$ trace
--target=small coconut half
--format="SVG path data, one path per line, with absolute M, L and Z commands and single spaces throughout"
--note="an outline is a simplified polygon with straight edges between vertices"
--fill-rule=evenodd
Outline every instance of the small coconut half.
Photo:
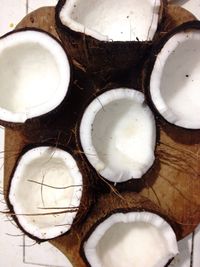
M 126 0 L 118 2 L 114 0 L 89 0 L 85 1 L 75 0 L 66 0 L 59 14 L 61 22 L 72 30 L 89 35 L 101 41 L 150 41 L 154 37 L 158 24 L 161 1 L 159 0 Z
M 200 116 L 199 118 L 200 110 L 200 92 L 199 88 L 200 84 L 200 80 L 199 76 L 200 70 L 200 22 L 194 22 L 192 23 L 187 23 L 180 27 L 172 34 L 162 44 L 158 52 L 154 53 L 156 55 L 156 59 L 152 71 L 150 79 L 150 96 L 153 103 L 158 112 L 169 122 L 178 126 L 190 129 L 200 129 Z M 194 28 L 190 27 L 193 24 Z
M 79 209 L 83 188 L 82 176 L 75 160 L 70 153 L 56 147 L 40 146 L 32 149 L 28 151 L 19 159 L 11 181 L 8 200 L 12 207 L 14 215 L 18 222 L 20 227 L 28 234 L 36 239 L 43 240 L 54 238 L 68 231 L 71 227 Z
M 140 92 L 133 89 L 123 88 L 116 88 L 108 91 L 100 95 L 92 101 L 86 109 L 83 115 L 80 126 L 80 139 L 82 148 L 85 155 L 91 164 L 100 175 L 109 180 L 116 183 L 126 181 L 132 178 L 141 178 L 144 173 L 150 168 L 154 161 L 154 152 L 156 140 L 156 129 L 154 117 L 151 111 L 145 102 L 143 93 Z
M 162 217 L 150 212 L 145 211 L 142 212 L 115 213 L 99 223 L 97 227 L 92 232 L 88 239 L 85 242 L 83 247 L 85 256 L 91 267 L 112 267 L 110 266 L 121 267 L 127 266 L 136 267 L 164 267 L 178 252 L 176 236 L 172 228 Z
M 13 123 L 23 123 L 27 120 L 47 113 L 56 108 L 62 101 L 66 95 L 68 90 L 70 79 L 70 67 L 67 55 L 60 43 L 46 32 L 29 29 L 22 29 L 22 30 L 12 32 L 0 38 L 0 92 L 1 96 L 0 101 L 0 120 Z

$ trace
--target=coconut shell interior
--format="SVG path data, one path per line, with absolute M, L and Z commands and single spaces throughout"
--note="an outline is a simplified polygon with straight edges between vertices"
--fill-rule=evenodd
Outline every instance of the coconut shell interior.
M 91 207 L 85 218 L 82 222 L 77 222 L 70 233 L 52 240 L 51 243 L 63 252 L 71 261 L 77 267 L 87 266 L 81 257 L 81 243 L 86 238 L 89 233 L 91 226 L 115 210 L 119 210 L 123 208 L 127 210 L 134 209 L 147 209 L 163 215 L 167 217 L 174 227 L 178 239 L 182 238 L 193 231 L 200 221 L 200 158 L 199 154 L 200 148 L 200 131 L 189 131 L 168 125 L 157 117 L 158 129 L 158 144 L 156 150 L 156 160 L 154 165 L 141 180 L 124 183 L 117 187 L 118 191 L 113 189 L 113 185 L 105 182 L 91 184 L 91 187 L 95 193 L 96 197 L 96 202 Z M 16 130 L 6 129 L 5 136 L 5 160 L 4 187 L 5 195 L 7 195 L 10 178 L 17 159 L 25 145 L 29 145 L 34 142 L 46 142 L 50 140 L 67 148 L 70 147 L 76 153 L 80 153 L 75 136 L 77 120 L 79 121 L 83 110 L 89 99 L 93 95 L 98 91 L 98 86 L 93 84 L 84 72 L 78 70 L 74 67 L 73 81 L 71 92 L 69 96 L 57 112 L 47 115 L 32 126 L 29 120 L 24 131 Z M 18 26 L 18 28 L 27 27 L 36 27 L 47 31 L 58 38 L 55 29 L 55 9 L 52 7 L 46 7 L 37 10 L 25 17 Z M 163 29 L 168 30 L 184 21 L 193 20 L 194 18 L 190 13 L 180 8 L 170 6 L 168 12 Z M 99 177 L 92 170 L 94 181 L 99 181 Z M 99 188 L 102 184 L 106 189 L 101 191 Z M 136 81 L 131 80 L 131 85 L 136 85 Z M 124 81 L 122 76 L 122 85 L 130 81 Z M 86 160 L 83 156 L 82 160 Z

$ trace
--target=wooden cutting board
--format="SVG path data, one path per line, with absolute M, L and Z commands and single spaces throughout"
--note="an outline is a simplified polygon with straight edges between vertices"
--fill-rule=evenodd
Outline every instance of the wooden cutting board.
M 140 195 L 148 198 L 163 209 L 169 216 L 174 218 L 181 228 L 181 238 L 192 232 L 200 221 L 200 131 L 188 131 L 174 127 L 158 121 L 158 132 L 160 141 L 156 149 L 156 160 L 153 168 L 145 175 L 143 179 L 134 182 L 130 181 L 120 188 L 120 190 L 137 191 Z M 17 130 L 6 129 L 5 134 L 5 163 L 4 186 L 5 194 L 7 194 L 10 177 L 17 158 L 24 146 L 33 142 L 33 139 L 23 131 Z M 58 38 L 55 29 L 55 18 L 54 20 L 55 11 L 54 7 L 45 7 L 39 9 L 28 15 L 21 21 L 17 28 L 28 27 L 36 27 L 47 31 Z M 179 7 L 169 6 L 168 11 L 168 16 L 165 29 L 167 30 L 185 21 L 193 19 L 192 15 Z M 71 237 L 67 235 L 56 239 L 51 242 L 73 261 L 73 257 L 80 257 L 71 253 L 69 248 L 73 246 L 73 242 L 69 241 Z M 81 240 L 76 236 L 76 242 L 78 242 L 80 247 Z M 80 265 L 77 267 L 85 266 L 84 262 L 80 260 Z M 56 127 L 57 120 L 54 120 L 54 127 Z M 40 136 L 43 133 L 41 128 Z M 61 120 L 61 124 L 65 122 Z

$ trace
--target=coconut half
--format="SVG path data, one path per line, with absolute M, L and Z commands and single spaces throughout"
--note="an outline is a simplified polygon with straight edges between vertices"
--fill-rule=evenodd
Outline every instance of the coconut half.
M 70 80 L 70 67 L 67 55 L 59 42 L 48 34 L 48 33 L 36 30 L 25 30 L 15 31 L 3 36 L 0 40 L 0 92 L 1 96 L 0 101 L 0 120 L 16 123 L 23 123 L 28 119 L 42 115 L 49 112 L 57 107 L 63 100 L 67 93 Z
M 132 178 L 141 178 L 144 173 L 150 168 L 154 161 L 154 152 L 156 140 L 156 129 L 154 117 L 150 109 L 146 104 L 142 93 L 133 89 L 123 88 L 119 88 L 110 90 L 102 94 L 92 101 L 86 109 L 83 115 L 80 126 L 80 139 L 83 151 L 90 163 L 100 175 L 109 180 L 116 183 L 126 181 Z
M 83 185 L 82 176 L 76 162 L 72 156 L 67 152 L 58 148 L 45 146 L 34 148 L 25 153 L 19 160 L 11 181 L 8 199 L 9 203 L 12 205 L 14 216 L 23 230 L 31 236 L 41 240 L 54 238 L 66 232 L 70 229 L 78 211 L 82 195 Z
M 200 92 L 199 88 L 200 84 L 200 80 L 199 76 L 200 70 L 200 29 L 190 29 L 190 23 L 184 25 L 184 29 L 179 28 L 179 31 L 172 35 L 168 39 L 162 46 L 161 50 L 155 55 L 157 55 L 150 79 L 150 97 L 155 107 L 162 116 L 169 122 L 178 126 L 191 129 L 200 129 L 200 101 L 199 103 L 200 96 Z M 195 22 L 194 24 L 200 26 L 200 22 Z
M 108 81 L 112 81 L 120 72 L 120 77 L 126 75 L 128 69 L 139 71 L 151 48 L 152 40 L 163 19 L 166 5 L 165 0 L 126 0 L 117 2 L 114 0 L 90 0 L 86 1 L 76 0 L 59 0 L 56 9 L 56 30 L 66 49 L 71 56 L 75 66 L 80 69 L 93 75 L 97 80 Z
M 102 41 L 148 41 L 152 40 L 156 31 L 158 24 L 161 1 L 159 0 L 126 0 L 118 2 L 114 0 L 89 0 L 85 1 L 77 0 L 67 0 L 63 6 L 59 15 L 62 23 L 74 31 L 80 32 Z
M 153 213 L 147 212 L 129 212 L 127 213 L 116 213 L 107 218 L 96 227 L 84 244 L 84 250 L 85 256 L 91 267 L 109 267 L 113 266 L 118 267 L 130 266 L 135 267 L 164 267 L 178 252 L 176 237 L 174 232 L 170 225 L 161 217 Z

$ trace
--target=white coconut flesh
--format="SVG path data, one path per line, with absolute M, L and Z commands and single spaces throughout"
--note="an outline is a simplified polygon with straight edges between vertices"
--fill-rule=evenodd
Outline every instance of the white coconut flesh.
M 113 182 L 123 182 L 133 178 L 141 178 L 144 173 L 150 168 L 154 161 L 154 154 L 156 138 L 156 129 L 154 117 L 151 111 L 144 101 L 144 95 L 140 92 L 133 89 L 123 88 L 118 88 L 107 91 L 92 101 L 85 111 L 82 118 L 80 126 L 80 139 L 83 151 L 89 161 L 99 174 L 100 174 L 105 178 Z
M 119 267 L 164 267 L 168 262 L 171 259 L 178 253 L 177 243 L 175 233 L 171 227 L 164 219 L 157 215 L 149 212 L 131 212 L 127 213 L 117 213 L 109 217 L 97 226 L 84 244 L 84 253 L 91 267 L 112 267 L 110 266 Z
M 74 31 L 81 32 L 91 36 L 102 41 L 137 41 L 135 40 L 145 41 L 152 40 L 157 28 L 159 16 L 160 4 L 161 0 L 126 0 L 122 1 L 110 0 L 89 0 L 85 1 L 77 0 L 67 0 L 59 15 L 62 23 Z
M 200 74 L 200 30 L 192 30 L 192 31 L 177 33 L 167 41 L 158 55 L 151 75 L 150 86 L 150 92 L 153 103 L 158 111 L 165 119 L 171 123 L 185 128 L 198 129 L 200 128 L 200 116 L 199 118 L 200 110 Z
M 62 101 L 67 94 L 70 78 L 70 68 L 67 56 L 63 48 L 57 41 L 47 34 L 42 32 L 30 30 L 11 33 L 0 40 L 0 95 L 0 119 L 5 121 L 22 123 L 31 118 L 47 113 L 57 107 Z
M 9 200 L 13 208 L 20 225 L 30 235 L 40 239 L 49 239 L 61 235 L 69 230 L 78 211 L 82 194 L 82 176 L 73 157 L 67 152 L 57 148 L 49 147 L 37 147 L 26 152 L 21 158 L 14 173 L 10 187 Z

